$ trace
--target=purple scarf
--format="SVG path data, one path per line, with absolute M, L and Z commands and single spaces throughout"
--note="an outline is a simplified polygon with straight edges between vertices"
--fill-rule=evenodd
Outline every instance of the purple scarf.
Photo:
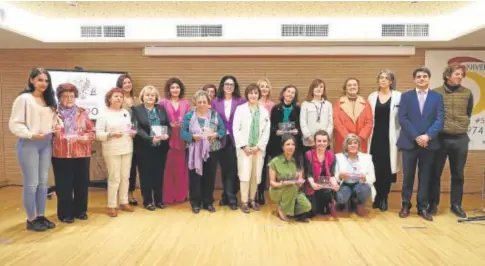
M 190 170 L 194 169 L 198 175 L 202 175 L 203 171 L 203 163 L 209 158 L 210 144 L 208 139 L 201 139 L 197 141 L 192 141 L 189 146 L 188 167 Z M 192 135 L 195 134 L 201 134 L 202 132 L 201 127 L 198 120 L 198 116 L 194 110 L 189 125 L 189 131 Z M 208 110 L 207 116 L 204 120 L 204 124 L 208 125 L 210 120 L 211 114 L 211 110 Z
M 61 118 L 64 124 L 65 133 L 75 134 L 77 131 L 76 115 L 78 110 L 78 108 L 75 104 L 74 106 L 70 108 L 66 108 L 61 105 L 59 105 L 58 110 Z

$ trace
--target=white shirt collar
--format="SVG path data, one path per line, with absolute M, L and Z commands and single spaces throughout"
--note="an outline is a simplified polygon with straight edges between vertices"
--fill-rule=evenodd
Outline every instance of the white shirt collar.
M 424 91 L 425 95 L 427 95 L 428 91 L 429 93 L 429 88 Z M 417 94 L 419 94 L 421 90 L 417 88 L 416 89 Z

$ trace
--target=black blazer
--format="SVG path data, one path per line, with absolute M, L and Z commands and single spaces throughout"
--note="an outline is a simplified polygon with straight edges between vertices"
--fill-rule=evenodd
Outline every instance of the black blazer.
M 137 123 L 137 133 L 135 136 L 135 140 L 136 144 L 135 148 L 137 152 L 152 148 L 156 148 L 152 144 L 153 137 L 150 137 L 150 132 L 151 130 L 148 118 L 148 112 L 143 104 L 132 107 L 132 122 Z M 162 126 L 167 126 L 169 137 L 171 134 L 171 129 L 169 120 L 165 108 L 156 104 L 154 107 L 158 115 Z M 162 140 L 159 148 L 165 149 L 169 149 L 168 140 Z
M 283 120 L 284 113 L 283 108 L 283 104 L 279 103 L 272 108 L 270 118 L 271 127 L 270 130 L 270 138 L 266 150 L 268 155 L 273 156 L 277 156 L 282 153 L 281 136 L 276 135 L 276 131 L 279 129 L 279 125 Z M 300 106 L 295 104 L 289 116 L 289 121 L 295 122 L 295 126 L 298 131 L 298 135 L 293 135 L 296 141 L 296 152 L 301 154 L 301 148 L 302 144 L 301 139 L 300 116 Z

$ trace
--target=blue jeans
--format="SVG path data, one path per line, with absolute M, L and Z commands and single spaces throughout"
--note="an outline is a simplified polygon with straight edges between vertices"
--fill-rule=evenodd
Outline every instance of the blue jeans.
M 24 207 L 27 213 L 27 217 L 30 222 L 38 216 L 44 216 L 45 212 L 48 186 L 48 171 L 51 163 L 52 143 L 52 136 L 50 135 L 43 140 L 36 140 L 20 138 L 17 143 L 16 148 L 17 157 L 21 167 L 23 182 L 23 199 Z
M 360 205 L 365 205 L 366 201 L 370 197 L 372 193 L 371 188 L 367 183 L 349 183 L 343 182 L 340 187 L 339 191 L 336 194 L 336 199 L 339 205 L 340 204 L 346 204 L 349 200 L 350 198 L 355 196 L 355 197 L 358 201 L 359 206 Z

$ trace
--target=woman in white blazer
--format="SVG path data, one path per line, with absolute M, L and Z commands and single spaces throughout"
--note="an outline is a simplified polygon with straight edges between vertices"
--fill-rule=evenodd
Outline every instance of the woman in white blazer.
M 390 70 L 385 70 L 380 72 L 377 78 L 379 85 L 379 89 L 369 95 L 368 100 L 371 106 L 374 122 L 368 148 L 372 156 L 375 168 L 376 177 L 376 181 L 375 185 L 377 193 L 373 206 L 374 210 L 378 208 L 382 211 L 387 211 L 388 207 L 388 195 L 391 187 L 391 183 L 396 182 L 396 176 L 399 169 L 398 163 L 400 154 L 397 148 L 396 143 L 400 133 L 400 125 L 398 119 L 398 109 L 401 97 L 401 93 L 395 90 L 396 83 L 394 74 Z
M 360 152 L 361 138 L 354 134 L 348 134 L 344 140 L 342 153 L 336 154 L 336 160 L 335 175 L 340 183 L 339 191 L 336 194 L 336 199 L 338 204 L 345 204 L 351 199 L 356 206 L 356 213 L 360 216 L 366 216 L 367 214 L 365 207 L 366 202 L 369 197 L 373 200 L 376 193 L 373 185 L 375 181 L 374 165 L 370 154 Z
M 251 207 L 257 212 L 260 208 L 259 203 L 255 201 L 258 185 L 261 181 L 261 175 L 264 161 L 266 146 L 268 142 L 270 133 L 270 123 L 268 111 L 259 102 L 261 94 L 258 84 L 249 84 L 245 91 L 247 102 L 237 107 L 234 115 L 233 126 L 233 133 L 236 149 L 238 174 L 240 181 L 241 203 L 241 210 L 245 213 L 249 213 Z

